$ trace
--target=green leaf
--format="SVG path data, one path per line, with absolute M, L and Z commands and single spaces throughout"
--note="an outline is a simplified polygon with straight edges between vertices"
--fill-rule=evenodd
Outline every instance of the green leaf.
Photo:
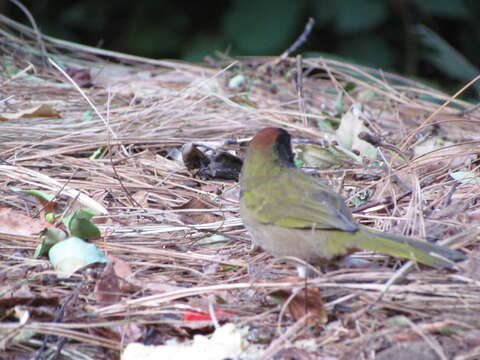
M 88 243 L 81 239 L 76 237 L 72 237 L 59 242 L 49 249 L 49 258 L 55 269 L 59 277 L 69 277 L 76 271 L 87 265 L 98 262 L 106 263 L 107 260 L 103 251 L 94 244 Z
M 318 1 L 318 0 L 313 2 L 313 12 L 316 23 L 316 25 L 320 27 L 329 23 L 336 17 L 337 13 L 337 9 L 336 4 L 337 0 L 326 0 Z
M 260 1 L 236 0 L 224 16 L 223 29 L 228 39 L 234 43 L 234 46 L 238 48 L 237 52 L 243 55 L 252 54 L 258 55 L 263 54 L 275 54 L 285 50 L 285 44 L 293 41 L 296 35 L 302 31 L 302 26 L 303 16 L 302 12 L 308 3 L 304 1 L 276 0 L 264 0 Z
M 463 81 L 469 81 L 479 74 L 480 70 L 448 43 L 438 35 L 427 27 L 420 25 L 415 27 L 415 31 L 420 37 L 422 43 L 432 49 L 433 52 L 427 56 L 428 60 L 440 70 L 447 74 L 452 78 Z M 480 84 L 474 84 L 474 86 L 478 88 Z
M 237 268 L 234 266 L 224 266 L 222 269 L 223 272 L 229 272 L 234 270 Z
M 214 56 L 217 51 L 225 51 L 228 47 L 228 42 L 223 38 L 221 34 L 209 35 L 211 34 L 200 34 L 195 35 L 189 42 L 185 44 L 184 49 L 182 53 L 182 59 L 192 62 L 199 62 L 204 60 L 205 56 L 209 55 Z
M 87 110 L 82 114 L 81 119 L 80 117 L 81 122 L 91 122 L 93 117 L 93 111 L 89 110 Z
M 333 169 L 342 167 L 346 161 L 360 163 L 361 159 L 354 154 L 340 146 L 331 146 L 323 147 L 313 144 L 303 144 L 296 147 L 297 153 L 297 157 L 303 162 L 305 167 L 311 167 L 319 169 Z
M 358 85 L 352 82 L 347 82 L 344 87 L 344 90 L 348 93 L 355 89 L 357 86 Z
M 294 160 L 294 163 L 295 167 L 300 168 L 304 166 L 304 161 L 303 163 L 302 159 L 296 157 Z
M 314 3 L 315 18 L 319 24 L 330 22 L 334 23 L 340 33 L 356 33 L 373 29 L 385 21 L 387 17 L 387 5 L 385 1 L 373 0 L 321 0 Z
M 458 181 L 463 184 L 480 184 L 480 176 L 479 176 L 472 172 L 468 171 L 457 171 L 459 172 L 454 172 L 449 174 L 452 178 Z
M 344 101 L 343 103 L 344 95 L 343 91 L 339 91 L 336 97 L 333 108 L 337 113 L 341 113 L 343 110 Z
M 71 236 L 78 237 L 86 240 L 98 237 L 100 236 L 100 231 L 97 226 L 93 224 L 90 220 L 95 214 L 94 210 L 82 208 L 84 209 L 79 209 L 72 215 L 64 217 L 63 221 L 68 231 Z
M 106 153 L 107 147 L 103 146 L 98 148 L 91 154 L 89 158 L 90 160 L 94 160 L 98 159 L 103 158 L 104 154 Z
M 45 220 L 48 222 L 53 224 L 56 220 L 56 216 L 55 214 L 50 212 L 45 215 Z
M 371 196 L 372 196 L 373 192 L 371 189 L 368 189 L 361 192 L 355 196 L 351 199 L 351 205 L 355 208 L 363 205 L 367 203 Z
M 361 64 L 383 69 L 384 70 L 391 68 L 395 61 L 394 49 L 391 49 L 386 39 L 378 34 L 372 34 L 368 33 L 344 38 L 339 46 L 337 54 L 350 59 L 354 59 Z
M 52 200 L 56 197 L 54 195 L 46 193 L 42 191 L 36 190 L 26 190 L 14 187 L 10 187 L 11 190 L 15 192 L 20 192 L 35 196 L 36 197 L 41 200 L 48 201 L 46 202 L 54 201 Z
M 415 0 L 415 4 L 417 8 L 424 13 L 431 16 L 440 16 L 449 17 L 455 19 L 471 19 L 472 15 L 470 11 L 466 8 L 462 1 L 442 0 Z
M 40 233 L 40 237 L 41 243 L 37 246 L 34 254 L 34 258 L 38 258 L 42 256 L 47 255 L 51 247 L 57 243 L 67 238 L 67 234 L 63 230 L 55 228 L 46 228 Z

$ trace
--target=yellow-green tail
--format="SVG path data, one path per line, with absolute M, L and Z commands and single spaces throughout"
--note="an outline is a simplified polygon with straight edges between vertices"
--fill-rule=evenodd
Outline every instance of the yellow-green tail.
M 452 268 L 455 261 L 460 261 L 466 259 L 465 255 L 458 251 L 424 241 L 393 234 L 378 232 L 365 227 L 361 226 L 359 230 L 354 236 L 354 243 L 355 247 L 378 252 L 411 260 L 436 268 Z

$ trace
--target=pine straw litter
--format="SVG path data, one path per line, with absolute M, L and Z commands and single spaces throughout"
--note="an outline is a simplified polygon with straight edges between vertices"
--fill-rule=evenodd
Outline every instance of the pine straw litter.
M 402 344 L 424 343 L 435 359 L 480 359 L 480 256 L 478 250 L 480 209 L 479 164 L 480 112 L 459 97 L 476 79 L 452 96 L 403 77 L 324 58 L 253 58 L 231 59 L 225 55 L 204 65 L 141 58 L 71 43 L 38 34 L 0 15 L 1 80 L 0 119 L 0 175 L 1 207 L 27 216 L 21 224 L 38 222 L 44 210 L 28 196 L 12 191 L 11 186 L 54 193 L 58 212 L 84 207 L 95 210 L 102 237 L 94 242 L 125 272 L 106 273 L 104 266 L 93 266 L 67 279 L 57 278 L 48 260 L 32 258 L 39 237 L 32 233 L 0 231 L 0 299 L 1 303 L 0 358 L 49 358 L 116 359 L 128 343 L 164 344 L 168 340 L 189 341 L 194 334 L 210 334 L 220 324 L 228 322 L 247 329 L 245 354 L 254 346 L 256 355 L 239 355 L 239 359 L 295 356 L 302 359 L 381 359 Z M 229 151 L 242 158 L 248 139 L 263 126 L 284 126 L 295 138 L 330 144 L 336 140 L 333 130 L 345 113 L 360 103 L 362 107 L 362 120 L 380 141 L 377 160 L 365 159 L 327 169 L 309 169 L 324 178 L 348 200 L 358 221 L 375 228 L 434 240 L 442 239 L 469 255 L 469 259 L 450 272 L 431 269 L 378 254 L 360 253 L 354 257 L 371 262 L 367 268 L 340 268 L 309 280 L 295 278 L 293 265 L 252 248 L 238 215 L 238 185 L 236 181 L 200 177 L 182 163 L 181 146 L 193 143 L 217 151 Z M 329 321 L 313 326 L 307 319 L 291 317 L 285 302 L 268 295 L 275 291 L 300 291 L 318 288 Z M 115 293 L 111 299 L 98 296 L 98 282 L 109 276 L 115 277 Z M 472 179 L 456 180 L 449 174 L 463 172 L 475 175 Z M 358 203 L 364 194 L 368 200 Z

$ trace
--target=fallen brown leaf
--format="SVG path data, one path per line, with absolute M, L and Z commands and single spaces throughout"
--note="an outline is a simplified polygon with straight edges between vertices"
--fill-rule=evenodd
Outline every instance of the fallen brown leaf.
M 53 117 L 60 118 L 61 116 L 59 112 L 54 109 L 49 105 L 45 104 L 38 106 L 24 110 L 19 111 L 15 113 L 0 113 L 0 121 L 5 121 L 14 120 L 22 118 L 46 117 Z
M 285 302 L 290 299 L 287 305 L 289 311 L 294 320 L 297 321 L 304 317 L 305 315 L 310 314 L 310 317 L 307 322 L 311 327 L 326 323 L 328 319 L 321 296 L 319 288 L 308 287 L 301 290 L 291 298 L 292 292 L 291 290 L 276 290 L 269 295 L 278 298 L 280 301 Z
M 51 224 L 43 220 L 39 219 L 35 219 L 20 212 L 13 209 L 3 207 L 5 208 L 0 208 L 0 233 L 16 235 L 29 236 L 40 233 L 45 227 L 51 227 Z

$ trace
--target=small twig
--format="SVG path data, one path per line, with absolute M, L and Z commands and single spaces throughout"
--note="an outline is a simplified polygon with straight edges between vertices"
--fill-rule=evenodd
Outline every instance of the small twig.
M 282 335 L 281 330 L 281 325 L 284 318 L 285 313 L 288 311 L 288 307 L 289 305 L 298 294 L 300 290 L 304 290 L 301 288 L 297 289 L 292 289 L 292 291 L 290 295 L 284 302 L 281 307 L 281 309 L 278 316 L 277 323 L 277 329 L 276 327 L 277 334 Z
M 324 147 L 328 146 L 328 142 L 326 140 L 322 139 L 317 140 L 305 139 L 293 139 L 290 141 L 294 144 L 313 144 L 318 145 L 322 147 Z
M 368 306 L 366 310 L 361 312 L 362 315 L 364 312 L 372 310 L 374 306 L 380 302 L 388 291 L 390 287 L 405 277 L 405 276 L 416 263 L 414 261 L 410 260 L 401 267 L 385 284 L 385 288 L 381 292 L 377 299 L 370 305 Z M 479 228 L 476 226 L 465 231 L 455 235 L 449 238 L 439 241 L 438 244 L 442 246 L 446 246 L 460 238 L 476 233 L 480 232 Z
M 304 30 L 294 43 L 280 56 L 281 60 L 287 58 L 292 53 L 296 51 L 302 45 L 307 41 L 308 37 L 312 30 L 315 23 L 315 20 L 311 17 L 310 17 L 305 26 Z
M 122 182 L 120 177 L 116 170 L 115 166 L 113 164 L 113 159 L 112 159 L 110 142 L 111 140 L 110 135 L 116 140 L 118 138 L 114 131 L 111 128 L 109 124 L 109 119 L 105 119 L 91 100 L 87 97 L 85 93 L 71 77 L 55 62 L 50 58 L 49 59 L 50 63 L 68 79 L 75 88 L 82 96 L 92 108 L 104 123 L 107 130 L 107 147 L 109 148 L 111 165 L 114 172 L 122 188 L 132 204 L 136 204 L 137 206 L 141 207 L 133 198 L 128 191 Z M 128 153 L 123 145 L 119 145 L 124 154 L 128 156 Z M 108 101 L 107 105 L 109 109 L 110 101 Z
M 53 199 L 49 201 L 37 211 L 34 214 L 35 217 L 39 215 L 44 210 L 52 203 L 60 198 L 61 194 L 68 185 L 72 179 L 73 179 L 76 174 L 78 170 L 75 170 L 65 182 L 60 189 L 57 190 L 55 194 Z M 78 194 L 74 199 L 75 202 L 78 198 Z
M 410 190 L 408 186 L 402 181 L 398 175 L 394 173 L 388 163 L 388 161 L 385 157 L 381 149 L 378 149 L 378 153 L 382 160 L 382 166 L 388 177 L 392 182 L 396 184 L 400 187 L 402 191 L 406 192 Z
M 455 181 L 449 191 L 443 202 L 443 206 L 444 208 L 448 207 L 451 203 L 453 195 L 455 192 L 460 182 L 456 181 Z
M 97 115 L 103 122 L 107 129 L 114 139 L 118 139 L 118 137 L 111 128 L 106 120 L 97 108 L 80 87 L 53 59 L 49 58 L 48 59 L 48 60 L 61 74 L 67 78 L 67 79 L 87 102 Z M 122 149 L 125 148 L 121 144 Z M 124 150 L 126 155 L 128 153 Z
M 213 294 L 209 294 L 208 297 L 208 308 L 209 314 L 212 320 L 212 322 L 214 326 L 216 329 L 220 328 L 220 324 L 216 315 L 214 307 L 214 303 Z
M 78 298 L 79 293 L 81 288 L 85 285 L 82 281 L 67 298 L 61 306 L 56 313 L 52 323 L 59 323 L 64 316 L 65 311 L 70 302 L 75 302 Z M 43 341 L 42 345 L 35 356 L 35 360 L 40 360 L 45 354 L 45 349 L 49 340 L 53 336 L 49 335 L 45 335 Z M 56 359 L 61 353 L 63 346 L 65 342 L 65 338 L 59 338 L 58 343 L 55 354 L 53 355 L 52 359 Z
M 390 206 L 395 203 L 410 195 L 411 195 L 412 191 L 408 190 L 394 199 L 390 196 L 387 197 L 379 201 L 372 203 L 368 203 L 360 206 L 354 209 L 352 209 L 352 213 L 360 213 L 364 211 L 381 205 Z
M 390 205 L 398 202 L 404 198 L 412 194 L 412 190 L 407 190 L 402 194 L 394 198 L 394 199 L 390 196 L 387 197 L 382 200 L 372 203 L 368 203 L 364 205 L 358 207 L 352 210 L 353 213 L 357 213 L 362 212 L 368 209 L 376 207 L 381 205 L 390 206 Z M 429 185 L 434 182 L 435 179 L 429 176 L 428 176 L 422 181 L 421 181 L 420 185 L 422 188 Z
M 361 132 L 358 134 L 358 138 L 370 144 L 375 147 L 381 147 L 392 151 L 398 154 L 401 158 L 405 160 L 409 160 L 409 156 L 407 155 L 397 147 L 391 144 L 385 142 L 381 139 L 369 133 L 365 132 Z
M 294 336 L 294 335 L 298 335 L 299 332 L 304 326 L 312 315 L 313 314 L 309 312 L 292 325 L 287 331 L 278 338 L 271 342 L 268 348 L 264 351 L 259 360 L 264 360 L 271 359 L 273 355 L 278 352 L 284 343 L 290 338 Z
M 10 3 L 11 2 L 17 6 L 27 17 L 31 25 L 36 36 L 36 39 L 41 51 L 44 65 L 49 66 L 47 59 L 48 57 L 48 53 L 47 53 L 45 44 L 43 40 L 41 31 L 38 27 L 34 18 L 27 8 L 21 3 L 17 0 L 10 0 Z
M 302 59 L 302 55 L 297 55 L 296 59 L 297 61 L 296 87 L 298 100 L 299 104 L 299 110 L 301 114 L 302 118 L 303 125 L 306 127 L 308 126 L 305 108 L 305 104 L 303 94 L 303 72 Z
M 423 329 L 406 317 L 403 317 L 403 320 L 406 321 L 413 331 L 419 335 L 431 348 L 439 357 L 442 360 L 446 360 L 448 359 L 445 354 L 441 346 L 435 338 L 427 334 Z
M 407 147 L 407 145 L 412 139 L 416 134 L 420 133 L 423 129 L 432 125 L 431 120 L 461 94 L 467 89 L 480 79 L 480 75 L 478 75 L 464 86 L 446 101 L 432 113 L 423 121 L 421 125 L 415 128 L 410 133 L 403 141 L 401 148 Z
M 467 109 L 463 110 L 457 114 L 459 115 L 457 116 L 464 116 L 469 114 L 475 111 L 480 108 L 480 103 L 479 103 L 475 105 L 474 106 Z
M 404 278 L 412 267 L 417 264 L 415 262 L 410 260 L 406 263 L 398 270 L 395 273 L 385 284 L 383 289 L 380 294 L 374 302 L 367 307 L 366 311 L 369 311 L 381 301 L 392 285 L 393 285 Z

